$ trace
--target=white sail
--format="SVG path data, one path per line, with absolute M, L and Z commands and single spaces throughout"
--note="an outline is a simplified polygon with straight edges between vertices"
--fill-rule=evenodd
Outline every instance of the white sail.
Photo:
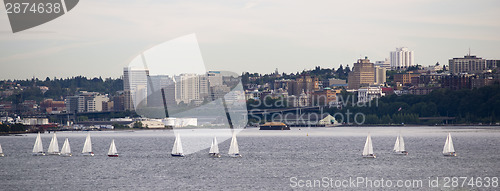
M 218 154 L 219 152 L 218 143 L 216 137 L 214 137 L 214 138 L 211 145 L 209 153 L 212 154 Z
M 114 138 L 111 143 L 110 147 L 108 151 L 108 155 L 115 155 L 117 154 L 117 150 L 115 145 Z
M 405 149 L 405 145 L 403 137 L 400 135 L 399 138 L 399 151 L 407 151 Z
M 71 150 L 68 138 L 66 138 L 64 142 L 61 150 L 61 154 L 67 154 L 65 155 L 70 154 L 71 154 Z
M 373 154 L 373 148 L 372 144 L 371 137 L 372 136 L 368 135 L 366 140 L 364 148 L 363 153 L 364 156 Z
M 0 143 L 0 153 L 3 153 L 3 151 Z
M 229 150 L 228 154 L 230 155 L 234 155 L 239 154 L 239 150 L 237 141 L 236 136 L 237 135 L 233 134 Z
M 90 134 L 89 132 L 86 138 L 86 142 L 85 140 L 84 146 L 82 152 L 83 153 L 88 153 L 92 152 L 92 146 L 91 141 Z
M 50 143 L 49 145 L 48 152 L 50 154 L 54 154 L 59 153 L 58 141 L 57 138 L 56 133 L 54 133 Z
M 400 135 L 398 135 L 398 136 L 395 143 L 394 147 L 394 151 L 396 152 L 400 152 L 405 151 L 405 146 L 403 137 Z
M 452 139 L 451 134 L 449 133 L 446 140 L 443 150 L 443 154 L 445 154 L 455 152 Z
M 32 153 L 33 152 L 34 153 L 38 153 L 43 152 L 43 148 L 42 141 L 41 137 L 40 132 L 39 132 L 36 139 L 33 149 Z
M 395 143 L 393 151 L 398 152 L 399 150 L 399 144 L 400 140 L 399 142 L 399 136 L 398 136 Z
M 181 139 L 179 134 L 177 134 L 174 143 L 172 151 L 172 154 L 183 154 L 182 143 L 181 144 Z

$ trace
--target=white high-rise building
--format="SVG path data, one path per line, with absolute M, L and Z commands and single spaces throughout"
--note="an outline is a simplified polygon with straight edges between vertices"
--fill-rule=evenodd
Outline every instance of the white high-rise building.
M 390 63 L 391 69 L 406 68 L 416 65 L 414 63 L 414 53 L 413 51 L 409 51 L 408 48 L 404 47 L 399 47 L 401 48 L 396 48 L 396 51 L 392 51 L 390 54 Z
M 149 69 L 138 68 L 134 68 L 124 67 L 124 75 L 123 80 L 125 96 L 125 104 L 124 106 L 126 110 L 134 110 L 140 104 L 147 104 L 148 86 Z

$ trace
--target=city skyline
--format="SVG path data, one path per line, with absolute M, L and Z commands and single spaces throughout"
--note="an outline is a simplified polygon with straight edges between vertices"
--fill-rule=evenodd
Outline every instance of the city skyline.
M 207 71 L 216 69 L 240 73 L 245 71 L 263 73 L 270 73 L 276 68 L 287 73 L 309 69 L 315 66 L 337 68 L 341 64 L 345 66 L 360 58 L 367 56 L 373 61 L 383 61 L 397 47 L 406 47 L 415 52 L 415 64 L 426 66 L 437 63 L 448 64 L 448 59 L 465 55 L 471 47 L 472 54 L 487 59 L 498 59 L 500 37 L 496 32 L 500 27 L 497 21 L 500 16 L 499 1 L 484 1 L 480 3 L 461 1 L 392 1 L 370 2 L 355 1 L 351 2 L 320 2 L 314 3 L 279 1 L 269 2 L 257 1 L 235 2 L 169 2 L 150 1 L 146 4 L 140 1 L 115 2 L 83 1 L 69 13 L 58 19 L 32 29 L 13 34 L 9 30 L 7 14 L 0 15 L 0 48 L 4 51 L 0 52 L 0 79 L 17 79 L 55 77 L 62 78 L 80 75 L 91 77 L 103 76 L 116 78 L 121 75 L 121 69 L 129 63 L 133 56 L 155 45 L 195 32 Z M 410 9 L 401 9 L 401 7 L 413 7 Z M 114 7 L 113 11 L 106 8 Z

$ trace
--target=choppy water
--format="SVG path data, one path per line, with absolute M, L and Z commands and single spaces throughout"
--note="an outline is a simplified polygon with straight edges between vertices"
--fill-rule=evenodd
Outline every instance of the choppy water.
M 423 180 L 423 187 L 419 189 L 429 190 L 428 181 L 429 177 L 500 177 L 500 156 L 498 152 L 500 144 L 500 129 L 481 129 L 458 127 L 454 128 L 424 127 L 392 128 L 368 128 L 295 128 L 290 131 L 260 131 L 256 129 L 247 129 L 238 134 L 239 149 L 244 158 L 230 158 L 225 155 L 229 147 L 229 140 L 218 143 L 223 157 L 215 159 L 207 157 L 210 140 L 206 144 L 207 149 L 188 155 L 183 158 L 172 158 L 170 153 L 174 139 L 173 132 L 168 130 L 148 131 L 131 131 L 91 132 L 95 157 L 87 157 L 79 156 L 86 136 L 86 132 L 66 132 L 58 133 L 59 147 L 63 144 L 64 138 L 69 137 L 74 157 L 47 156 L 41 157 L 30 156 L 36 134 L 21 136 L 0 136 L 0 143 L 6 156 L 0 158 L 0 189 L 5 190 L 134 190 L 177 190 L 181 189 L 226 190 L 282 190 L 301 189 L 292 187 L 291 177 L 295 177 L 299 180 L 312 180 L 326 177 L 338 180 L 360 177 L 395 180 Z M 406 149 L 411 153 L 407 156 L 399 156 L 391 154 L 396 136 L 400 131 L 405 138 Z M 452 158 L 442 156 L 442 149 L 448 132 L 452 133 L 454 144 L 459 157 Z M 363 159 L 361 155 L 367 133 L 371 133 L 377 159 Z M 106 156 L 111 139 L 115 139 L 120 158 L 110 158 Z M 42 138 L 45 151 L 53 134 L 43 134 Z M 358 188 L 386 190 L 388 188 L 366 188 L 363 184 Z M 500 187 L 488 188 L 497 191 Z M 183 143 L 191 140 L 183 138 Z M 465 189 L 478 189 L 465 186 Z M 440 186 L 444 185 L 441 179 Z

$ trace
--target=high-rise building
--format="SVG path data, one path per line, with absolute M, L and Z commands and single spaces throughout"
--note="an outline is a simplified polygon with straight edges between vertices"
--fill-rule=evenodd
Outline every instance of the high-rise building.
M 88 97 L 87 104 L 87 112 L 99 112 L 103 111 L 103 102 L 108 102 L 109 100 L 108 96 L 104 95 L 96 95 L 89 98 Z
M 298 96 L 304 93 L 308 94 L 312 93 L 315 89 L 319 89 L 319 79 L 315 78 L 316 77 L 311 77 L 307 75 L 303 75 L 293 81 L 291 81 L 288 85 L 288 94 Z
M 77 96 L 67 96 L 65 100 L 66 110 L 69 113 L 73 113 L 84 112 L 85 110 L 85 103 L 83 97 L 81 99 L 80 96 L 76 95 Z
M 134 110 L 140 104 L 147 105 L 148 88 L 148 84 L 149 70 L 140 68 L 134 68 L 124 67 L 124 75 L 123 80 L 125 96 L 125 110 Z
M 386 68 L 384 67 L 376 66 L 374 68 L 375 80 L 374 80 L 376 85 L 377 83 L 378 85 L 383 84 L 386 82 Z
M 210 71 L 207 73 L 210 87 L 216 86 L 223 85 L 223 78 L 222 74 L 218 71 Z
M 163 96 L 165 96 L 165 100 L 167 105 L 175 104 L 175 83 L 173 77 L 171 77 L 167 75 L 153 75 L 151 76 L 150 77 L 150 81 L 152 85 L 150 86 L 152 90 L 149 92 L 153 92 L 149 95 L 148 102 L 148 106 L 153 107 L 159 107 L 163 106 Z M 163 93 L 162 91 L 163 88 Z
M 121 94 L 113 96 L 112 98 L 113 104 L 113 111 L 124 111 L 125 109 L 125 93 L 123 92 L 121 92 Z
M 376 61 L 374 65 L 375 66 L 382 67 L 380 68 L 385 68 L 387 70 L 391 70 L 391 66 L 390 59 L 386 58 L 385 59 L 384 61 Z
M 406 68 L 416 65 L 414 63 L 414 53 L 413 51 L 409 51 L 408 48 L 404 47 L 399 47 L 401 48 L 396 48 L 396 51 L 392 51 L 390 54 L 390 63 L 391 69 L 395 69 Z
M 182 102 L 186 104 L 190 104 L 192 100 L 200 100 L 200 82 L 199 78 L 197 74 L 182 74 L 178 76 L 173 77 L 175 78 L 175 99 L 177 103 L 181 103 Z
M 486 60 L 486 63 L 487 69 L 493 69 L 499 67 L 500 67 L 500 60 Z
M 467 55 L 462 58 L 454 58 L 449 60 L 449 69 L 452 74 L 469 73 L 483 73 L 486 68 L 486 60 L 479 57 L 473 56 L 469 54 L 470 55 Z
M 209 77 L 206 75 L 198 75 L 199 85 L 199 99 L 202 100 L 210 95 L 209 90 L 210 92 L 211 83 L 209 83 Z
M 363 86 L 368 86 L 373 84 L 375 80 L 375 77 L 374 64 L 370 62 L 370 61 L 366 56 L 365 59 L 358 59 L 357 63 L 354 63 L 354 65 L 351 72 L 349 72 L 348 77 L 348 88 L 351 89 L 358 89 Z
M 66 110 L 70 113 L 92 112 L 97 112 L 102 111 L 102 102 L 106 101 L 110 101 L 107 95 L 100 95 L 99 93 L 95 92 L 91 92 L 81 91 L 77 95 L 71 96 L 67 96 L 65 100 Z

